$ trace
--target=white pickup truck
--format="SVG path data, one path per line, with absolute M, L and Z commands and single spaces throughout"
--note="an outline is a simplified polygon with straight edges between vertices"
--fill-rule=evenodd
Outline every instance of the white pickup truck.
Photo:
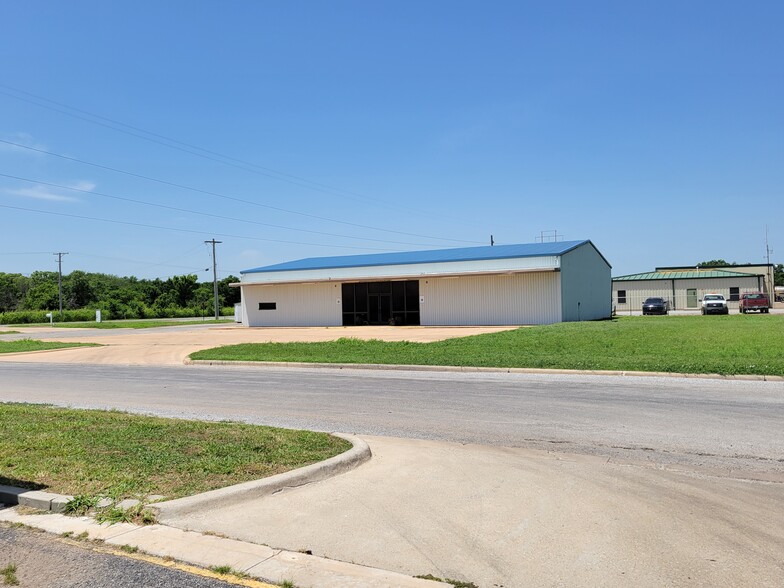
M 701 312 L 703 315 L 710 314 L 729 314 L 729 311 L 725 297 L 720 294 L 706 294 L 701 300 Z

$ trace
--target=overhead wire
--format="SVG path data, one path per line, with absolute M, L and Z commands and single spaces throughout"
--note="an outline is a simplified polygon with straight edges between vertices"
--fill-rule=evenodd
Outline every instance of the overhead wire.
M 75 256 L 87 257 L 91 258 L 102 259 L 113 261 L 119 261 L 127 263 L 142 265 L 146 267 L 159 267 L 178 268 L 188 270 L 193 273 L 201 271 L 208 271 L 203 268 L 196 268 L 192 266 L 177 265 L 168 263 L 153 263 L 136 260 L 106 256 L 75 251 L 70 252 Z
M 437 237 L 371 226 L 292 210 L 252 201 L 220 193 L 185 185 L 92 162 L 11 141 L 4 139 L 0 139 L 0 143 L 9 145 L 54 157 L 133 177 L 177 188 L 263 208 L 285 213 L 361 228 L 383 232 L 417 237 L 426 239 L 462 243 L 481 243 L 474 241 Z
M 157 203 L 80 188 L 13 175 L 0 172 L 0 176 L 35 184 L 61 189 L 122 201 L 179 212 L 237 222 L 306 233 L 364 241 L 369 241 L 402 245 L 427 246 L 427 244 L 402 241 L 396 241 L 363 237 L 305 229 L 269 223 L 199 211 Z
M 223 237 L 268 242 L 345 249 L 358 250 L 395 251 L 390 249 L 359 247 L 340 245 L 273 239 L 258 237 L 189 229 L 156 225 L 96 217 L 58 212 L 33 209 L 2 204 L 0 204 L 0 208 L 71 218 L 147 228 L 186 233 L 204 235 L 211 235 Z
M 0 88 L 35 98 L 33 100 L 0 90 L 2 95 L 68 116 L 138 138 L 215 162 L 316 191 L 375 203 L 375 205 L 392 210 L 406 210 L 420 214 L 435 215 L 419 209 L 415 210 L 398 205 L 393 207 L 368 196 L 307 179 L 303 177 L 263 166 L 182 141 L 82 109 L 71 106 L 25 91 L 0 83 Z M 40 103 L 42 101 L 61 107 L 57 108 Z M 80 116 L 68 110 L 83 114 L 88 116 Z M 444 218 L 443 213 L 439 213 L 438 218 Z M 464 220 L 452 218 L 464 224 Z

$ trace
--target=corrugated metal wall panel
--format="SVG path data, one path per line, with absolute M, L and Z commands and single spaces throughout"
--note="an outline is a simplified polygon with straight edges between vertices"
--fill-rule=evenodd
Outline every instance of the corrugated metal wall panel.
M 536 272 L 510 275 L 466 276 L 451 278 L 430 278 L 420 280 L 420 307 L 421 325 L 510 325 L 549 324 L 561 321 L 559 272 Z
M 327 280 L 338 281 L 356 280 L 369 281 L 387 278 L 418 277 L 459 273 L 474 273 L 502 271 L 516 271 L 554 269 L 559 267 L 560 258 L 555 256 L 534 257 L 435 263 L 361 267 L 355 267 L 255 273 L 243 274 L 241 283 L 279 283 L 303 281 L 323 281 Z
M 316 283 L 318 284 L 242 285 L 243 322 L 247 326 L 342 326 L 341 285 L 332 283 Z M 259 310 L 259 302 L 276 302 L 276 310 Z
M 604 259 L 590 243 L 586 243 L 564 254 L 561 259 L 561 276 L 562 314 L 564 321 L 596 320 L 611 317 L 612 309 L 612 289 L 611 268 Z

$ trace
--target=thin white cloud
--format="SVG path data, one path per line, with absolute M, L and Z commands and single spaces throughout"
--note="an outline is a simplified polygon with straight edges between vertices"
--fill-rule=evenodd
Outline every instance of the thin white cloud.
M 81 199 L 48 186 L 39 184 L 31 187 L 3 190 L 9 195 L 39 200 L 54 202 L 81 202 Z M 95 183 L 85 180 L 70 183 L 68 186 L 81 191 L 92 191 L 96 187 Z
M 31 134 L 24 132 L 17 132 L 15 133 L 0 133 L 0 139 L 35 149 L 39 149 L 46 150 L 46 145 L 36 142 Z M 7 143 L 0 143 L 0 151 L 20 153 L 30 154 L 36 156 L 41 156 L 42 154 L 15 145 L 11 145 Z

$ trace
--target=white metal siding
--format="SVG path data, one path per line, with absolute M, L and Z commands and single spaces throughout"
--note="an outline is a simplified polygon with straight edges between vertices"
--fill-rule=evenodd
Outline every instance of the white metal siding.
M 452 278 L 429 278 L 420 280 L 420 316 L 422 325 L 510 325 L 549 324 L 561 321 L 560 286 L 559 272 L 532 272 L 522 274 L 475 276 L 463 276 Z
M 545 256 L 518 258 L 460 261 L 420 264 L 409 264 L 305 270 L 250 273 L 242 274 L 242 284 L 322 281 L 326 280 L 335 281 L 371 281 L 383 279 L 445 275 L 513 271 L 526 271 L 559 268 L 559 256 Z
M 341 326 L 342 322 L 341 285 L 333 283 L 319 283 L 315 284 L 242 285 L 243 322 L 247 326 L 255 327 L 262 326 Z M 276 302 L 276 310 L 259 310 L 259 302 Z
M 563 321 L 593 320 L 609 318 L 612 312 L 612 289 L 611 268 L 604 259 L 590 243 L 586 243 L 564 254 L 561 258 L 561 277 L 562 313 Z

